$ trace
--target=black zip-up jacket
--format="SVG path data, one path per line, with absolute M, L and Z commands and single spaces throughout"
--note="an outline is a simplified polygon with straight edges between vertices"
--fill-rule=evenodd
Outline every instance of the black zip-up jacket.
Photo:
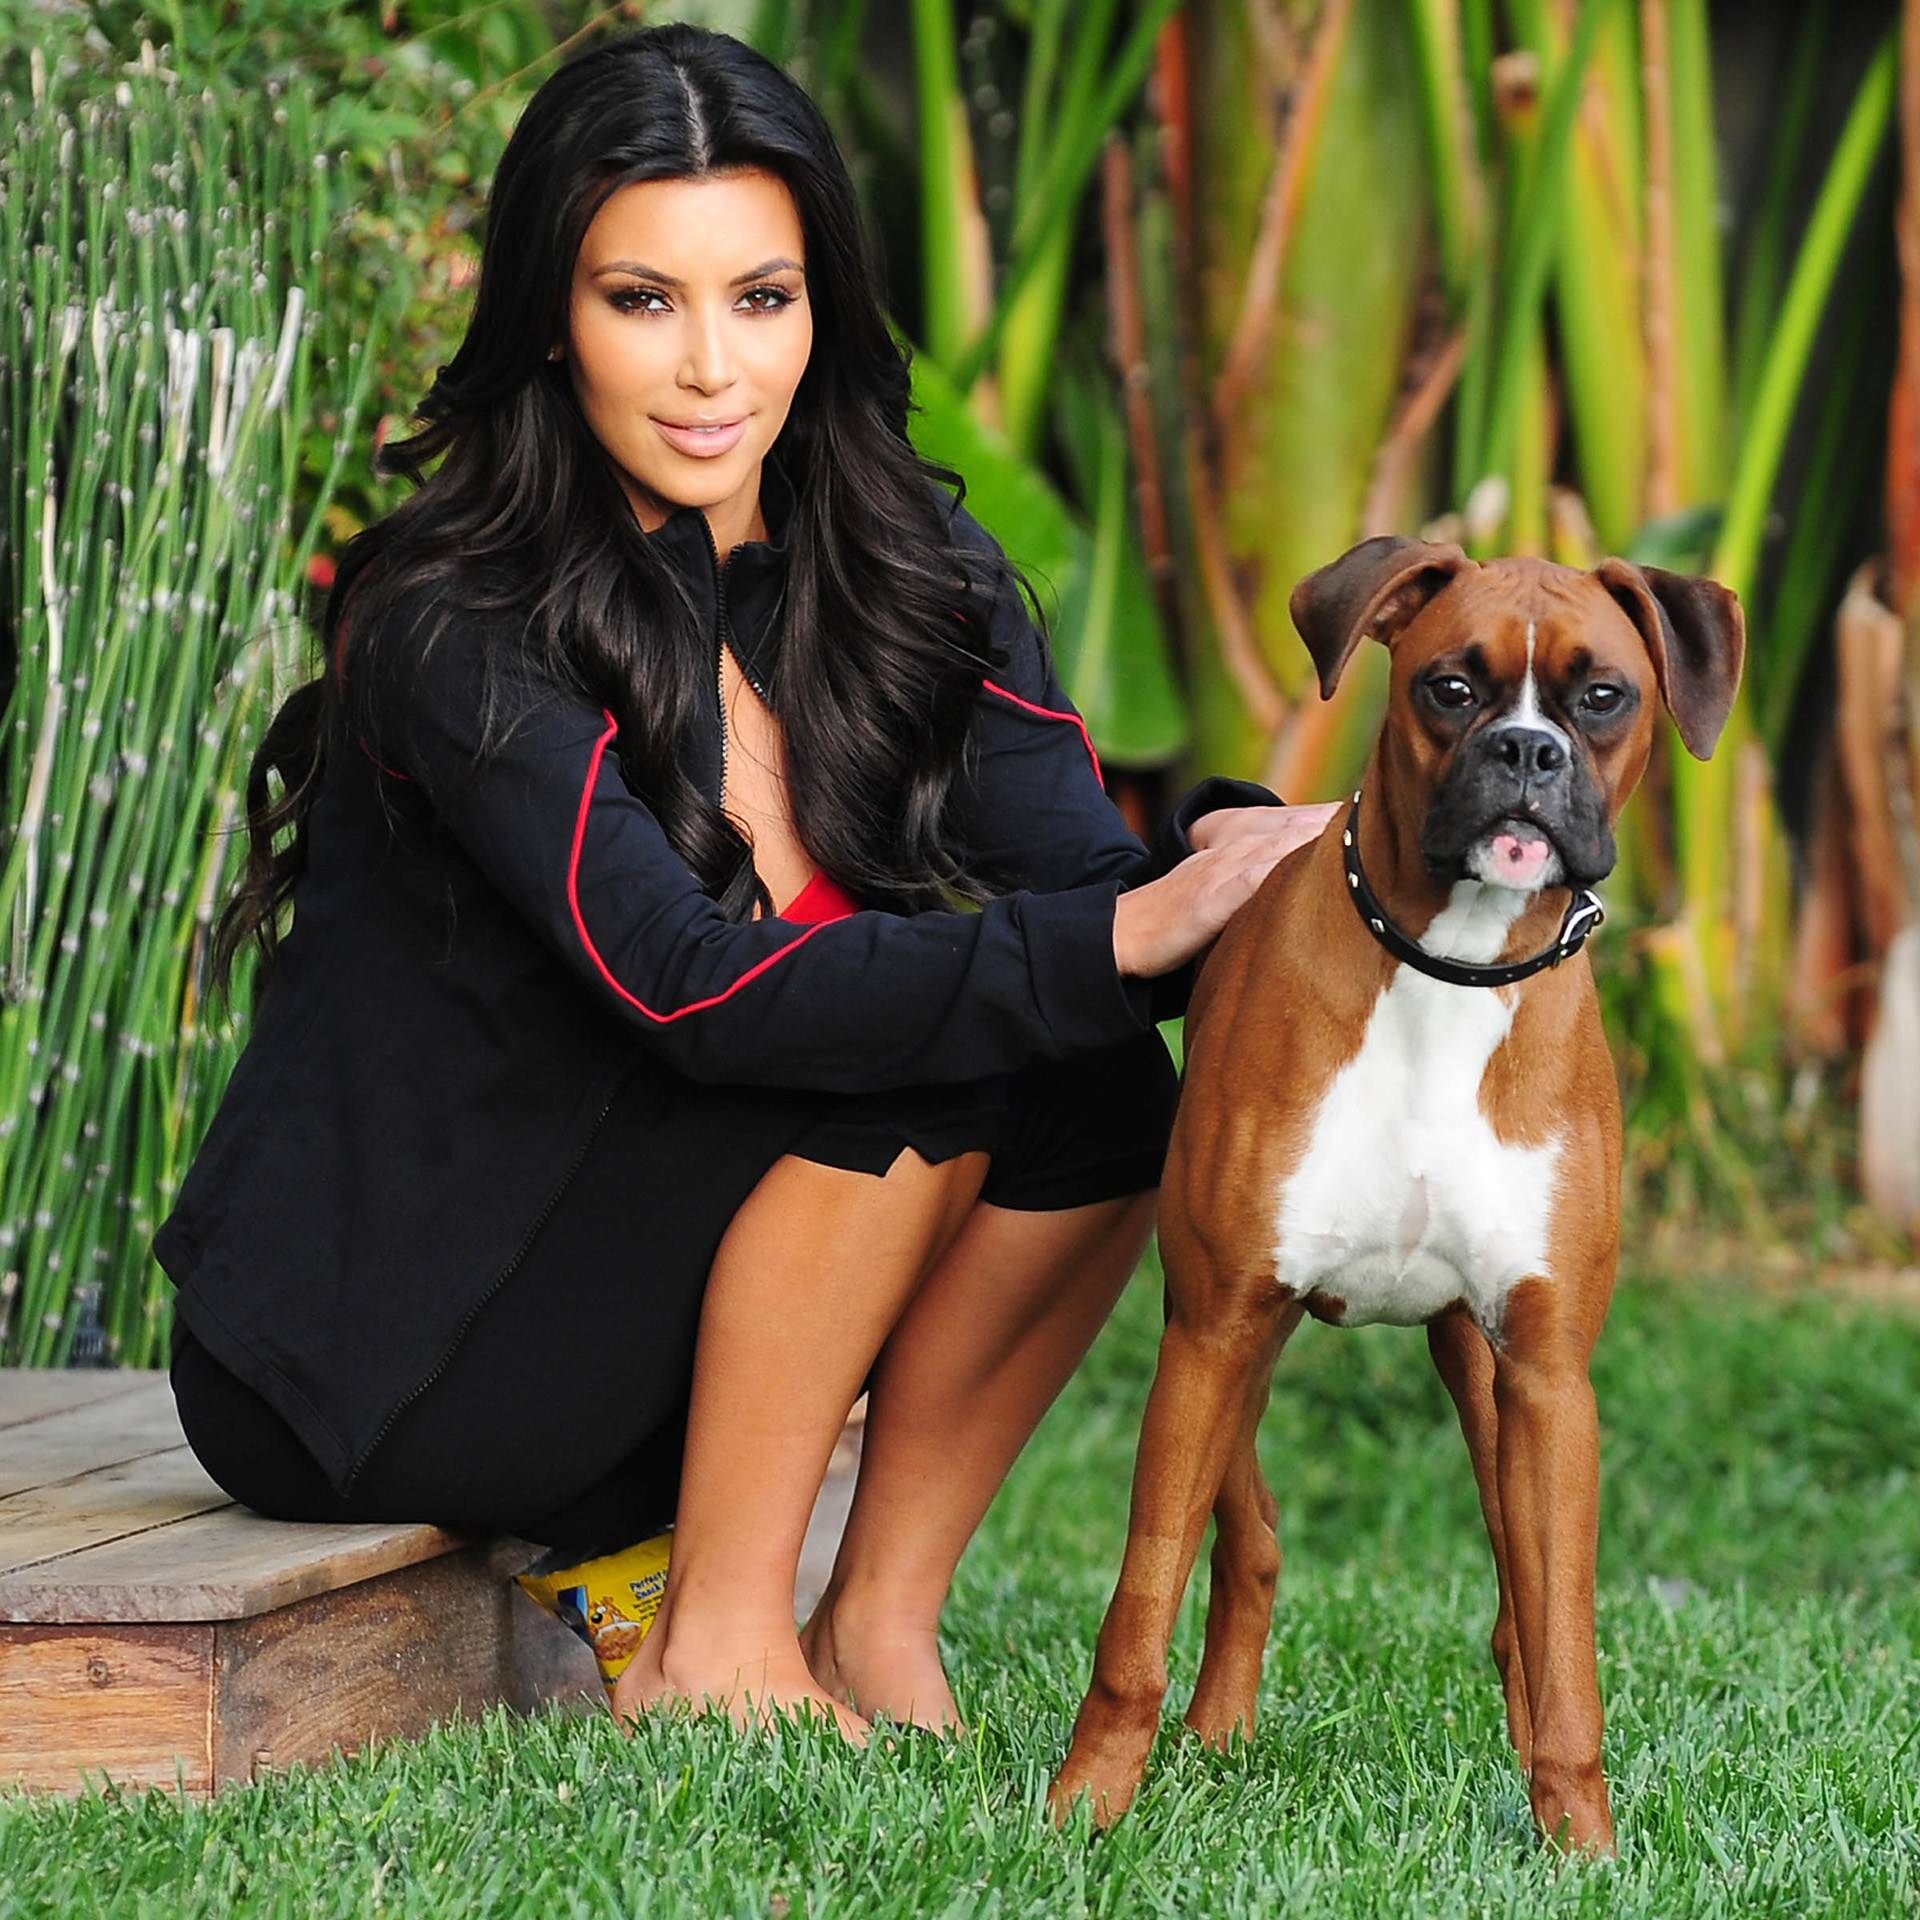
M 1215 775 L 1185 794 L 1150 850 L 1105 796 L 1091 743 L 1016 592 L 976 607 L 1012 664 L 983 681 L 975 717 L 978 765 L 966 815 L 969 846 L 1008 862 L 1022 884 L 978 911 L 856 912 L 814 923 L 726 920 L 621 775 L 613 715 L 552 684 L 530 689 L 518 726 L 477 772 L 479 661 L 489 622 L 453 622 L 411 682 L 395 680 L 395 727 L 327 764 L 309 821 L 308 861 L 295 886 L 293 922 L 222 1100 L 153 1247 L 192 1333 L 285 1417 L 343 1493 L 405 1406 L 438 1375 L 470 1320 L 508 1277 L 572 1176 L 629 1067 L 649 1081 L 664 1145 L 710 1083 L 846 1091 L 974 1078 L 1117 1041 L 1184 1010 L 1194 966 L 1149 982 L 1119 975 L 1111 943 L 1116 899 L 1193 851 L 1185 829 L 1213 806 L 1278 803 L 1264 786 Z M 718 701 L 720 646 L 728 643 L 763 699 L 776 669 L 792 480 L 769 458 L 761 497 L 771 536 L 718 559 L 704 513 L 682 508 L 651 536 L 710 614 L 717 667 L 711 722 L 687 745 L 691 772 L 719 798 L 726 725 Z M 956 528 L 984 552 L 992 538 L 959 508 Z M 746 1157 L 755 1143 L 729 1131 L 724 1152 Z

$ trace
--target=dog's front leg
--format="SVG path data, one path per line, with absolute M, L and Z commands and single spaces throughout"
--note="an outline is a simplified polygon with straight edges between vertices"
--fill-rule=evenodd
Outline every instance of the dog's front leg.
M 1167 1654 L 1173 1626 L 1209 1515 L 1239 1437 L 1253 1377 L 1269 1373 L 1279 1346 L 1275 1334 L 1285 1303 L 1276 1290 L 1252 1327 L 1239 1312 L 1182 1313 L 1170 1271 L 1175 1304 L 1161 1343 L 1136 1461 L 1127 1544 L 1119 1579 L 1097 1642 L 1092 1685 L 1076 1720 L 1070 1751 L 1050 1791 L 1049 1804 L 1056 1822 L 1063 1822 L 1081 1793 L 1091 1794 L 1095 1819 L 1104 1826 L 1125 1810 L 1144 1775 L 1167 1686 Z
M 1277 1506 L 1260 1466 L 1257 1448 L 1258 1427 L 1266 1408 L 1274 1361 L 1304 1314 L 1298 1303 L 1284 1306 L 1269 1338 L 1269 1352 L 1249 1375 L 1236 1438 L 1213 1509 L 1216 1525 L 1202 1665 L 1184 1723 L 1210 1745 L 1224 1749 L 1236 1732 L 1250 1741 L 1281 1559 L 1276 1530 Z
M 1500 1506 L 1493 1352 L 1485 1335 L 1463 1309 L 1454 1309 L 1428 1325 L 1427 1334 L 1434 1365 L 1454 1402 L 1470 1458 L 1495 1564 L 1498 1607 L 1490 1646 L 1504 1692 L 1510 1738 L 1523 1771 L 1531 1769 L 1531 1721 L 1514 1617 L 1512 1583 Z
M 1541 1833 L 1571 1849 L 1613 1852 L 1614 1834 L 1601 1756 L 1603 1722 L 1596 1663 L 1595 1604 L 1599 1463 L 1597 1408 L 1588 1373 L 1589 1342 L 1557 1323 L 1548 1280 L 1523 1280 L 1509 1301 L 1495 1366 L 1499 1497 L 1526 1694 L 1532 1720 L 1530 1800 Z

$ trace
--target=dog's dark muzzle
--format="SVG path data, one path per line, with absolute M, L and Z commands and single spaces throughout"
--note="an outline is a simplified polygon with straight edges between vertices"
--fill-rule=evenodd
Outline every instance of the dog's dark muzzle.
M 1462 743 L 1429 811 L 1421 845 L 1431 876 L 1444 885 L 1467 876 L 1466 855 L 1504 820 L 1528 822 L 1546 836 L 1558 853 L 1566 883 L 1591 886 L 1611 872 L 1618 854 L 1604 803 L 1587 765 L 1569 749 L 1563 736 L 1547 729 L 1510 724 L 1484 728 Z

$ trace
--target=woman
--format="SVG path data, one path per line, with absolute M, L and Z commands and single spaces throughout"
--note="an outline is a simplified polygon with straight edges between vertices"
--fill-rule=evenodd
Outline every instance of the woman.
M 498 169 L 472 326 L 420 409 L 426 430 L 381 455 L 420 489 L 344 554 L 325 619 L 327 669 L 277 714 L 251 773 L 249 869 L 215 946 L 221 991 L 241 940 L 259 943 L 264 985 L 246 1049 L 154 1251 L 178 1287 L 174 1384 L 189 1443 L 234 1498 L 282 1518 L 427 1520 L 589 1551 L 676 1524 L 660 1619 L 614 1692 L 622 1716 L 665 1699 L 722 1700 L 740 1721 L 800 1706 L 862 1738 L 869 1715 L 957 1723 L 934 1635 L 952 1569 L 1008 1467 L 1109 1311 L 1148 1237 L 1177 1082 L 1153 1022 L 1184 1006 L 1194 958 L 1278 858 L 1325 822 L 1246 781 L 1203 781 L 1152 853 L 1121 822 L 997 547 L 908 444 L 908 374 L 878 305 L 847 173 L 818 110 L 778 69 L 730 38 L 673 25 L 603 45 L 555 73 L 531 100 Z M 830 1588 L 800 1642 L 790 1606 L 802 1533 L 836 1433 L 863 1385 L 870 1390 L 863 1471 Z M 1185 829 L 1206 811 L 1220 843 L 1194 851 Z

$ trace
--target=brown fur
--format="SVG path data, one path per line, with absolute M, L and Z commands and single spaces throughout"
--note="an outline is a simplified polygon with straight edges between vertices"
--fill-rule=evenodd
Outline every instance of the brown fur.
M 1366 931 L 1347 896 L 1338 818 L 1320 838 L 1279 864 L 1219 937 L 1198 976 L 1187 1017 L 1183 1091 L 1161 1190 L 1159 1234 L 1169 1318 L 1141 1437 L 1125 1561 L 1098 1643 L 1093 1681 L 1050 1801 L 1058 1818 L 1085 1792 L 1103 1824 L 1124 1810 L 1141 1780 L 1165 1693 L 1167 1639 L 1211 1509 L 1218 1524 L 1205 1659 L 1186 1723 L 1210 1742 L 1250 1733 L 1279 1560 L 1273 1500 L 1253 1446 L 1272 1368 L 1303 1311 L 1338 1321 L 1345 1304 L 1326 1294 L 1297 1300 L 1278 1282 L 1270 1238 L 1273 1198 L 1301 1159 L 1324 1091 L 1356 1051 L 1397 962 Z M 1586 1366 L 1609 1303 L 1618 1245 L 1621 1108 L 1585 952 L 1502 992 L 1517 1001 L 1510 1030 L 1482 1076 L 1480 1107 L 1502 1143 L 1563 1138 L 1545 1278 L 1520 1280 L 1497 1327 L 1479 1328 L 1457 1302 L 1428 1324 L 1433 1359 L 1459 1411 L 1494 1556 L 1500 1597 L 1492 1646 L 1539 1828 L 1570 1846 L 1612 1848 L 1593 1634 L 1593 1566 L 1597 1521 L 1597 1424 Z M 1392 538 L 1364 542 L 1296 588 L 1292 607 L 1329 693 L 1363 632 L 1381 629 L 1394 650 L 1388 712 L 1362 784 L 1361 861 L 1396 924 L 1417 937 L 1446 902 L 1419 855 L 1421 822 L 1459 741 L 1414 698 L 1420 676 L 1472 641 L 1509 687 L 1524 675 L 1528 620 L 1533 620 L 1537 682 L 1550 687 L 1583 650 L 1639 696 L 1631 718 L 1596 743 L 1576 734 L 1614 819 L 1642 774 L 1665 691 L 1680 683 L 1652 606 L 1683 607 L 1688 738 L 1717 736 L 1738 675 L 1743 638 L 1738 603 L 1721 588 L 1610 562 L 1605 577 L 1526 558 L 1476 565 L 1454 548 Z M 1565 887 L 1544 890 L 1513 923 L 1503 959 L 1549 945 L 1570 897 Z

